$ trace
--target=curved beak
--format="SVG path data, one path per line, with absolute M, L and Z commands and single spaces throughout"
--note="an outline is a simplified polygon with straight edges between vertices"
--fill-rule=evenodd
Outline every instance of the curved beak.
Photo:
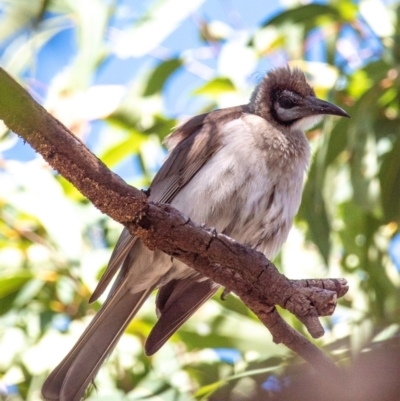
M 350 118 L 350 115 L 345 111 L 339 107 L 331 103 L 317 98 L 312 96 L 308 96 L 305 100 L 304 104 L 301 107 L 303 111 L 303 116 L 308 115 L 335 115 Z

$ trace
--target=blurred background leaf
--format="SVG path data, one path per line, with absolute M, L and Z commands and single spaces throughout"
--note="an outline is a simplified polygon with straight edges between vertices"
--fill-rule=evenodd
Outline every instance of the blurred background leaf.
M 88 145 L 107 165 L 131 184 L 146 189 L 167 154 L 161 142 L 181 120 L 209 110 L 248 102 L 251 90 L 269 69 L 288 63 L 304 70 L 318 95 L 348 110 L 351 120 L 330 118 L 308 134 L 314 157 L 305 186 L 302 205 L 286 245 L 274 262 L 290 278 L 344 276 L 351 287 L 332 317 L 322 319 L 327 334 L 316 342 L 343 366 L 377 346 L 386 350 L 398 343 L 400 307 L 400 201 L 400 116 L 400 2 L 377 0 L 310 2 L 291 1 L 267 2 L 158 0 L 148 1 L 0 0 L 0 63 L 28 89 L 32 95 Z M 51 369 L 64 357 L 104 299 L 89 306 L 87 301 L 107 263 L 122 227 L 96 211 L 69 183 L 52 171 L 28 146 L 1 125 L 0 130 L 0 399 L 40 401 L 40 386 Z M 146 358 L 141 348 L 155 320 L 153 295 L 132 323 L 96 379 L 97 390 L 88 391 L 89 400 L 246 400 L 279 399 L 305 366 L 283 346 L 274 344 L 268 332 L 233 294 L 223 302 L 216 295 L 153 357 Z M 304 332 L 303 326 L 285 311 L 281 313 L 297 329 Z

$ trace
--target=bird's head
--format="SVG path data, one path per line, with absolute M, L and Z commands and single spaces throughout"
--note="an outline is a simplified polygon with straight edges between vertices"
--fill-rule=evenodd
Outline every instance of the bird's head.
M 316 98 L 314 90 L 308 83 L 303 72 L 296 68 L 291 70 L 288 66 L 270 71 L 253 92 L 250 103 L 254 113 L 262 117 L 268 121 L 278 126 L 284 126 L 290 129 L 299 129 L 303 131 L 310 128 L 319 122 L 323 116 L 328 114 L 347 117 L 350 117 L 344 110 L 333 104 L 323 100 Z

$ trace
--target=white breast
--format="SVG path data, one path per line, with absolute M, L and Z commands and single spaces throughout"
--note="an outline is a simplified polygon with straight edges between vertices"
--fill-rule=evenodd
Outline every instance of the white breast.
M 294 134 L 285 135 L 269 125 L 265 120 L 255 115 L 249 114 L 227 123 L 223 129 L 224 145 L 199 171 L 185 187 L 181 189 L 171 204 L 198 223 L 203 223 L 225 233 L 240 242 L 258 249 L 271 259 L 286 239 L 294 217 L 300 204 L 302 185 L 309 158 L 309 150 L 308 143 L 303 133 L 299 131 Z

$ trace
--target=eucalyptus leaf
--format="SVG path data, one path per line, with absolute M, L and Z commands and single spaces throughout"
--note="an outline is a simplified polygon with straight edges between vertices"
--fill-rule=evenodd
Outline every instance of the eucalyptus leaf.
M 101 159 L 107 166 L 112 167 L 120 162 L 128 156 L 132 156 L 139 153 L 140 148 L 142 143 L 147 139 L 147 135 L 141 133 L 137 131 L 131 129 L 129 137 L 123 140 L 107 150 L 106 152 L 101 155 Z
M 330 18 L 335 21 L 341 21 L 340 12 L 334 7 L 329 5 L 317 4 L 308 4 L 304 6 L 295 7 L 288 10 L 282 12 L 270 19 L 269 19 L 262 23 L 262 27 L 269 26 L 277 26 L 281 24 L 287 23 L 294 24 L 300 24 L 304 23 L 308 20 L 316 20 L 316 18 L 321 17 Z
M 381 190 L 381 197 L 384 214 L 387 221 L 400 221 L 400 142 L 400 138 L 398 137 L 393 146 L 391 151 L 384 155 L 381 168 L 379 174 L 379 178 Z
M 193 93 L 196 95 L 207 95 L 213 97 L 229 92 L 234 92 L 235 88 L 232 82 L 229 78 L 219 77 L 206 83 L 201 87 L 196 89 Z
M 178 58 L 174 58 L 176 59 L 171 59 L 163 62 L 158 65 L 154 70 L 150 76 L 144 91 L 143 96 L 150 96 L 161 92 L 167 80 L 176 70 L 182 66 L 182 60 Z
M 15 307 L 14 303 L 17 298 L 19 293 L 25 286 L 33 277 L 31 273 L 23 271 L 19 271 L 12 275 L 6 275 L 0 276 L 0 315 L 3 315 Z
M 298 215 L 301 218 L 306 220 L 308 224 L 308 229 L 312 240 L 317 246 L 326 264 L 328 264 L 331 244 L 330 238 L 331 226 L 322 194 L 322 187 L 318 185 L 316 178 L 318 170 L 318 166 L 315 162 L 311 167 L 305 187 L 304 186 L 302 201 Z

